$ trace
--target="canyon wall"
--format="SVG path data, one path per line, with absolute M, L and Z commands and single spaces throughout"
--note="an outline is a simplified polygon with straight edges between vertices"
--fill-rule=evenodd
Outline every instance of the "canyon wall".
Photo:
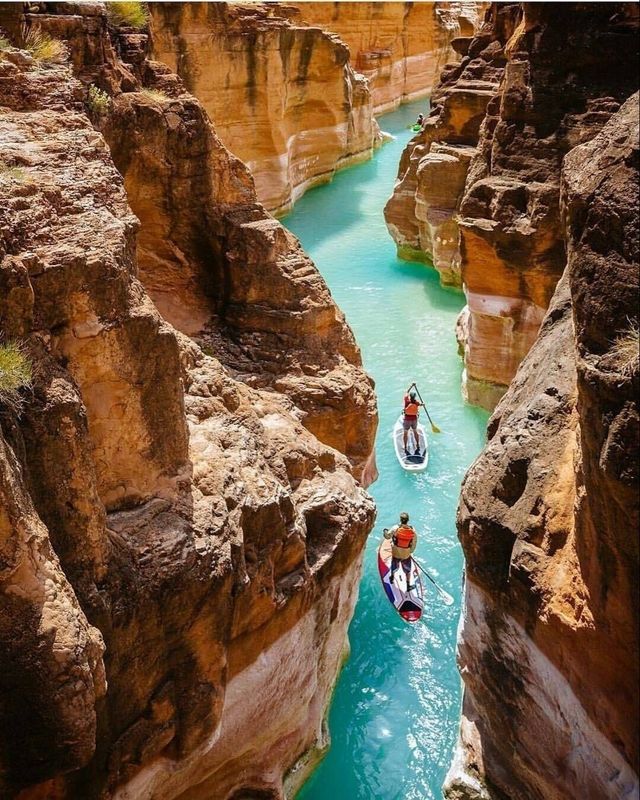
M 461 286 L 461 264 L 457 215 L 471 159 L 478 154 L 477 145 L 488 102 L 496 96 L 504 71 L 505 60 L 504 45 L 513 32 L 520 10 L 518 4 L 494 5 L 488 12 L 484 25 L 476 37 L 459 37 L 451 43 L 462 57 L 460 63 L 448 65 L 443 71 L 431 97 L 431 111 L 421 131 L 410 142 L 403 153 L 394 191 L 385 208 L 385 219 L 401 258 L 432 263 L 439 272 L 443 285 Z
M 353 67 L 367 78 L 372 96 L 375 114 L 396 109 L 401 103 L 430 95 L 443 67 L 450 61 L 458 60 L 459 56 L 451 47 L 451 41 L 457 37 L 471 35 L 480 24 L 487 2 L 312 2 L 296 4 L 301 20 L 308 24 L 336 33 L 349 48 Z
M 19 42 L 26 27 L 65 41 L 69 52 L 45 59 L 10 46 L 0 51 L 0 331 L 5 340 L 18 340 L 33 369 L 32 385 L 0 403 L 0 795 L 22 800 L 108 797 L 137 798 L 283 797 L 291 793 L 326 746 L 324 715 L 345 651 L 365 540 L 375 518 L 373 504 L 361 484 L 374 476 L 375 400 L 352 335 L 314 266 L 291 236 L 258 204 L 250 173 L 222 146 L 202 108 L 166 66 L 149 60 L 146 33 L 109 26 L 101 3 L 49 3 L 23 15 L 21 3 L 3 7 L 0 22 Z M 107 93 L 99 104 L 88 91 L 90 83 Z
M 457 657 L 465 686 L 460 742 L 444 791 L 450 800 L 515 797 L 536 800 L 615 800 L 638 797 L 639 642 L 638 635 L 639 414 L 638 307 L 640 246 L 638 217 L 639 141 L 639 107 L 636 93 L 621 108 L 593 139 L 572 149 L 564 159 L 560 181 L 561 231 L 565 236 L 567 263 L 536 341 L 489 422 L 487 447 L 465 477 L 457 522 L 466 560 L 466 583 Z
M 386 210 L 387 223 L 402 256 L 433 262 L 446 283 L 462 285 L 468 300 L 462 326 L 465 367 L 464 390 L 469 401 L 490 409 L 495 406 L 533 342 L 566 260 L 559 204 L 559 179 L 562 159 L 570 149 L 594 136 L 637 86 L 637 75 L 627 67 L 637 59 L 637 6 L 621 3 L 604 5 L 494 4 L 477 36 L 452 42 L 463 56 L 460 65 L 446 68 L 434 93 L 434 108 L 425 128 L 408 146 L 399 168 L 399 180 Z
M 394 109 L 402 102 L 429 93 L 444 63 L 457 57 L 449 44 L 457 35 L 472 33 L 486 4 L 473 2 L 447 3 L 332 3 L 315 2 L 298 4 L 150 3 L 154 56 L 180 75 L 189 90 L 201 101 L 226 146 L 247 164 L 255 180 L 258 198 L 273 214 L 285 213 L 308 187 L 330 180 L 336 169 L 369 158 L 381 138 L 373 114 Z
M 180 3 L 151 3 L 151 23 L 154 57 L 166 64 L 183 79 L 188 90 L 198 98 L 212 120 L 223 143 L 248 166 L 254 178 L 258 199 L 273 213 L 284 213 L 308 187 L 330 180 L 337 168 L 370 158 L 380 133 L 373 117 L 372 97 L 365 79 L 351 68 L 348 49 L 340 39 L 324 30 L 296 22 L 295 8 L 274 4 Z

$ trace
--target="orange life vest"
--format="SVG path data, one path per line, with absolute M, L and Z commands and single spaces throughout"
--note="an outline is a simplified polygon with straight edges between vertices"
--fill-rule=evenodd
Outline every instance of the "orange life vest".
M 406 416 L 417 416 L 419 409 L 419 404 L 411 401 L 410 401 L 405 405 L 404 412 Z
M 411 546 L 415 535 L 414 529 L 410 526 L 400 526 L 393 535 L 393 542 L 397 547 L 405 549 Z

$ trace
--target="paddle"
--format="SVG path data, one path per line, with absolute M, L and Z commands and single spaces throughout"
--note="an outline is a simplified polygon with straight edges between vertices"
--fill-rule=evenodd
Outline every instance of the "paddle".
M 445 604 L 445 605 L 450 606 L 454 603 L 453 597 L 440 587 L 427 571 L 422 566 L 414 557 L 413 559 L 418 567 L 434 585 L 440 597 Z
M 431 425 L 432 433 L 441 433 L 441 430 L 436 426 L 431 418 L 427 408 L 421 396 L 417 386 L 415 382 L 409 388 L 414 387 L 422 405 L 424 408 L 428 419 Z

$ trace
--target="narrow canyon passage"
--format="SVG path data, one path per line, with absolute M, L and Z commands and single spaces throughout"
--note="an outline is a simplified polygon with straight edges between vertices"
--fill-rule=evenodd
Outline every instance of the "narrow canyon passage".
M 441 288 L 436 273 L 423 265 L 398 261 L 382 215 L 383 207 L 392 190 L 400 154 L 412 134 L 408 127 L 427 103 L 418 101 L 380 118 L 381 128 L 396 137 L 377 152 L 373 160 L 340 172 L 331 184 L 310 190 L 282 222 L 296 234 L 321 271 L 362 346 L 365 367 L 375 380 L 380 416 L 377 450 L 379 480 L 370 488 L 378 507 L 378 522 L 368 542 L 359 600 L 350 631 L 351 657 L 343 671 L 336 690 L 329 721 L 332 743 L 330 752 L 299 795 L 301 799 L 421 800 L 441 797 L 441 785 L 447 770 L 458 726 L 461 682 L 454 661 L 463 561 L 455 530 L 455 514 L 461 480 L 465 470 L 482 447 L 487 414 L 463 403 L 460 391 L 461 366 L 454 335 L 455 319 L 463 304 L 463 294 Z M 457 602 L 447 609 L 427 587 L 429 601 L 424 622 L 411 628 L 401 621 L 383 596 L 376 566 L 376 550 L 384 527 L 396 522 L 400 510 L 408 510 L 421 538 L 416 555 Z M 402 471 L 394 455 L 391 431 L 401 405 L 403 390 L 416 379 L 432 417 L 443 433 L 430 436 L 430 463 L 426 472 L 416 476 Z

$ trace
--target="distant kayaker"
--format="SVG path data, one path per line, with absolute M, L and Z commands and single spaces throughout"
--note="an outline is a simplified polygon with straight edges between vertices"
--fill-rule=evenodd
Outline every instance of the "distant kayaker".
M 407 591 L 411 591 L 414 588 L 410 582 L 412 568 L 411 557 L 417 545 L 417 535 L 414 529 L 409 523 L 409 514 L 403 511 L 400 515 L 400 520 L 399 524 L 394 526 L 390 529 L 384 529 L 383 536 L 392 541 L 392 555 L 390 577 L 390 583 L 393 583 L 394 575 L 399 563 L 401 564 L 406 575 L 407 585 Z
M 420 113 L 417 118 L 415 124 L 420 126 L 422 127 L 424 123 L 425 119 L 424 114 Z
M 412 391 L 413 384 L 408 388 L 404 398 L 403 437 L 403 444 L 405 455 L 409 456 L 408 445 L 408 434 L 411 429 L 415 439 L 415 455 L 420 456 L 420 449 L 418 431 L 418 421 L 419 409 L 423 404 L 419 402 L 415 391 Z

